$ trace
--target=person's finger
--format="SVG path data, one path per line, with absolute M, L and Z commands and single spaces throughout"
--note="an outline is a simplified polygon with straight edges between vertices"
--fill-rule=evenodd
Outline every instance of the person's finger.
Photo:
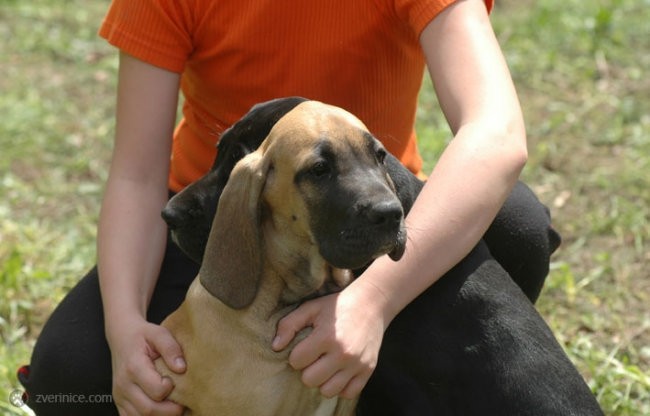
M 344 370 L 340 370 L 335 373 L 328 379 L 319 386 L 320 394 L 327 398 L 335 397 L 344 390 L 350 381 L 352 377 L 349 371 Z
M 126 413 L 130 416 L 143 415 L 172 416 L 177 416 L 182 414 L 184 409 L 181 405 L 167 400 L 161 401 L 152 400 L 145 392 L 135 386 L 134 386 L 129 395 L 130 399 L 127 406 L 134 411 L 131 413 Z
M 319 387 L 323 385 L 343 368 L 341 362 L 337 361 L 334 354 L 328 353 L 318 356 L 310 354 L 311 349 L 308 345 L 304 352 L 299 350 L 299 354 L 305 354 L 297 359 L 304 359 L 308 364 L 303 367 L 301 379 L 304 384 L 309 387 Z M 306 340 L 299 344 L 301 347 Z M 344 384 L 341 389 L 346 385 Z
M 353 399 L 359 396 L 367 383 L 370 377 L 371 373 L 367 375 L 353 377 L 348 383 L 338 394 L 340 397 L 347 399 Z
M 168 368 L 176 373 L 183 373 L 186 369 L 186 363 L 184 359 L 182 348 L 174 338 L 170 331 L 163 327 L 154 327 L 148 334 L 148 340 L 156 352 L 161 356 Z
M 126 366 L 127 378 L 134 385 L 143 391 L 148 397 L 154 401 L 161 401 L 165 399 L 174 387 L 172 382 L 169 378 L 161 376 L 155 368 L 153 363 L 147 355 L 140 355 Z M 130 396 L 127 392 L 126 396 L 130 398 L 133 393 L 132 386 L 126 386 L 124 388 L 129 390 Z
M 313 373 L 317 375 L 323 374 L 327 368 L 332 365 L 332 355 L 324 356 L 330 348 L 330 342 L 322 332 L 315 328 L 309 335 L 294 346 L 289 356 L 289 363 L 291 367 L 297 370 L 301 370 L 310 369 L 309 373 Z M 313 386 L 321 385 L 319 384 L 326 380 L 319 380 L 314 382 Z M 313 368 L 309 368 L 315 365 Z
M 280 351 L 287 347 L 294 338 L 296 334 L 306 327 L 312 326 L 314 317 L 317 310 L 313 304 L 313 302 L 306 302 L 283 318 L 279 321 L 275 337 L 272 343 L 272 348 L 276 351 Z

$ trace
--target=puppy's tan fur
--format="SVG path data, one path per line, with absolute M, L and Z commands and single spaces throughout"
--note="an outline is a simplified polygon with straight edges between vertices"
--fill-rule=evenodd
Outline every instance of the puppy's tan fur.
M 186 415 L 348 415 L 354 412 L 355 400 L 322 397 L 317 388 L 307 388 L 301 381 L 301 374 L 288 365 L 289 348 L 275 353 L 271 348 L 278 321 L 306 297 L 325 291 L 333 282 L 341 288 L 350 282 L 351 271 L 331 268 L 320 255 L 318 247 L 309 225 L 310 213 L 304 197 L 315 189 L 296 191 L 295 173 L 312 163 L 314 144 L 327 139 L 335 152 L 343 152 L 342 143 L 361 148 L 365 142 L 360 138 L 368 130 L 358 119 L 343 110 L 310 100 L 297 106 L 277 123 L 260 148 L 237 164 L 221 197 L 199 275 L 192 284 L 182 305 L 162 323 L 175 337 L 182 347 L 188 367 L 182 376 L 171 372 L 160 358 L 155 365 L 162 375 L 171 378 L 176 386 L 168 398 L 187 407 Z

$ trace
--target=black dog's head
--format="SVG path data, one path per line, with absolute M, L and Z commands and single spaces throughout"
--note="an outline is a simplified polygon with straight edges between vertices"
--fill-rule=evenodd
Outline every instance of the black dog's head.
M 171 230 L 174 241 L 190 258 L 199 263 L 202 259 L 220 196 L 236 163 L 246 155 L 256 150 L 267 136 L 277 121 L 299 104 L 308 100 L 301 97 L 289 97 L 276 99 L 255 105 L 245 116 L 223 133 L 218 145 L 218 154 L 210 171 L 197 181 L 193 183 L 173 197 L 161 214 Z M 406 214 L 409 210 L 422 186 L 421 182 L 392 155 L 388 153 L 383 161 L 396 189 L 397 195 Z
M 277 121 L 297 105 L 307 100 L 301 97 L 289 97 L 269 101 L 255 105 L 248 113 L 223 133 L 218 144 L 217 156 L 210 171 L 197 181 L 188 186 L 172 198 L 162 212 L 162 216 L 171 230 L 173 239 L 185 254 L 197 263 L 201 262 L 219 200 L 225 186 L 236 163 L 245 156 L 258 148 Z

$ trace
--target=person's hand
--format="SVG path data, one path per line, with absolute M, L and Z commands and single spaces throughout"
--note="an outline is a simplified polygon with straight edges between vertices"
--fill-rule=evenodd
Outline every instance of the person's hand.
M 113 398 L 121 416 L 150 415 L 159 415 L 163 416 L 181 415 L 184 410 L 182 406 L 165 399 L 174 387 L 172 381 L 166 377 L 162 377 L 154 367 L 154 360 L 161 357 L 169 368 L 176 373 L 183 373 L 186 368 L 181 347 L 166 328 L 147 322 L 142 318 L 136 321 L 124 322 L 117 333 L 113 332 L 110 338 L 113 372 Z
M 341 292 L 309 301 L 303 304 L 280 321 L 272 347 L 277 351 L 287 348 L 297 332 L 306 327 L 313 327 L 312 332 L 294 347 L 289 357 L 289 363 L 293 368 L 302 372 L 302 382 L 309 387 L 319 387 L 321 394 L 326 397 L 340 396 L 344 398 L 353 398 L 358 396 L 370 377 L 376 365 L 386 323 L 379 304 L 363 291 L 355 290 L 350 286 Z

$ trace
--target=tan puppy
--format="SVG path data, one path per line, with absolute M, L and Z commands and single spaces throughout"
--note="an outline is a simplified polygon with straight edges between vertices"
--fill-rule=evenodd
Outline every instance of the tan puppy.
M 198 278 L 192 284 L 182 305 L 161 324 L 171 331 L 182 347 L 187 363 L 187 371 L 181 375 L 171 372 L 160 358 L 156 362 L 157 370 L 174 381 L 175 388 L 168 398 L 187 407 L 186 415 L 353 415 L 356 400 L 322 397 L 318 389 L 306 387 L 301 381 L 301 374 L 288 364 L 290 348 L 278 353 L 270 349 L 278 321 L 306 299 L 340 290 L 353 278 L 350 269 L 363 267 L 375 258 L 387 253 L 396 259 L 402 255 L 406 238 L 401 205 L 383 165 L 385 150 L 357 118 L 340 109 L 311 100 L 298 105 L 277 122 L 259 149 L 242 159 L 235 167 L 220 199 Z M 297 339 L 305 338 L 306 330 Z

